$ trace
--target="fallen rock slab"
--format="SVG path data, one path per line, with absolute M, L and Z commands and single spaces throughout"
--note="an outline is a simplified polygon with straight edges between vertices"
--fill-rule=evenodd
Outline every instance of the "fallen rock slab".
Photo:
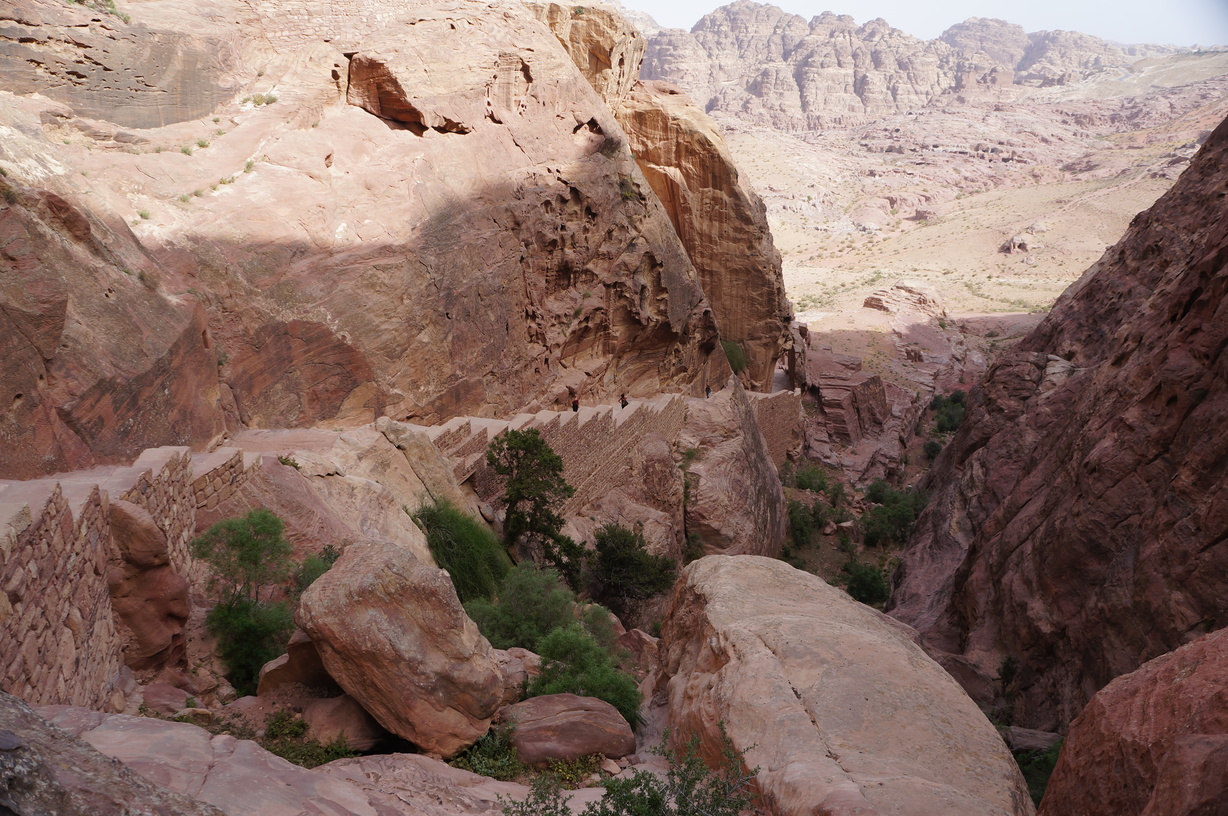
M 449 758 L 475 741 L 487 731 L 503 695 L 503 680 L 496 654 L 464 613 L 448 573 L 420 562 L 410 550 L 385 541 L 351 545 L 333 566 L 304 593 L 295 620 L 312 639 L 330 676 L 386 729 L 415 743 L 427 752 Z
M 756 783 L 764 798 L 760 807 L 779 816 L 811 816 L 818 813 L 997 816 L 1025 816 L 1034 810 L 1020 772 L 998 733 L 957 683 L 921 650 L 909 628 L 860 603 L 816 577 L 774 559 L 752 556 L 709 556 L 688 565 L 676 587 L 662 632 L 663 678 L 670 705 L 669 724 L 676 736 L 700 735 L 702 752 L 711 764 L 719 760 L 721 722 L 748 769 L 759 767 Z
M 611 758 L 619 758 L 635 752 L 635 737 L 629 724 L 613 706 L 599 699 L 563 693 L 539 696 L 506 708 L 503 713 L 503 719 L 514 723 L 512 742 L 521 760 L 530 766 L 544 768 L 552 761 L 568 761 L 596 754 Z

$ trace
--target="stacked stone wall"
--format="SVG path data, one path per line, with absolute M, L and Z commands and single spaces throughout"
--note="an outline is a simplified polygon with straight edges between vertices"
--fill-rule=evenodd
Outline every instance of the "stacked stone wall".
M 35 705 L 64 704 L 104 708 L 116 693 L 122 659 L 122 640 L 117 633 L 106 580 L 106 570 L 111 541 L 106 497 L 96 486 L 75 516 L 58 483 L 37 514 L 24 513 L 28 526 L 10 526 L 6 533 L 0 577 L 4 594 L 0 604 L 0 658 L 3 662 L 3 689 Z
M 123 705 L 120 685 L 124 640 L 119 631 L 106 580 L 108 560 L 117 556 L 109 527 L 110 495 L 143 507 L 167 537 L 171 568 L 190 579 L 197 574 L 188 546 L 194 535 L 197 507 L 234 492 L 254 472 L 256 463 L 246 464 L 241 452 L 204 459 L 202 473 L 196 475 L 188 448 L 162 448 L 145 451 L 132 467 L 101 469 L 28 482 L 0 482 L 0 688 L 35 705 L 63 704 L 115 710 Z
M 341 50 L 351 50 L 372 33 L 405 16 L 412 6 L 386 0 L 315 0 L 311 3 L 287 2 L 280 0 L 248 0 L 260 16 L 264 35 L 270 42 L 279 45 L 329 41 Z

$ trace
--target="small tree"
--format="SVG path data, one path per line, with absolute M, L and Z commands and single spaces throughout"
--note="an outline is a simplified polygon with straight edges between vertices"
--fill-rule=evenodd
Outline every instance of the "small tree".
M 616 524 L 608 524 L 595 532 L 596 557 L 593 564 L 594 598 L 612 610 L 620 617 L 624 617 L 637 602 L 669 589 L 673 584 L 675 576 L 675 565 L 669 558 L 648 553 L 643 535 Z
M 291 549 L 283 537 L 283 521 L 267 509 L 258 508 L 241 518 L 225 519 L 214 524 L 190 545 L 193 555 L 211 565 L 213 574 L 208 583 L 209 591 L 220 597 L 206 619 L 209 630 L 218 638 L 221 655 L 230 669 L 230 680 L 240 692 L 254 691 L 260 667 L 283 651 L 286 639 L 294 625 L 288 603 L 261 600 L 262 591 L 286 586 L 292 574 Z
M 563 462 L 536 429 L 506 431 L 495 438 L 487 449 L 487 465 L 503 480 L 504 492 L 499 502 L 507 509 L 504 524 L 504 545 L 510 548 L 523 541 L 541 549 L 545 563 L 555 567 L 573 588 L 577 585 L 582 547 L 560 532 L 565 521 L 556 509 L 576 491 L 563 477 Z

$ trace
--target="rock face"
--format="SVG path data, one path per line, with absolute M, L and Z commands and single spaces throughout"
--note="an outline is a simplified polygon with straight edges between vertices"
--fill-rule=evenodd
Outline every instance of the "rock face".
M 31 0 L 0 31 L 0 122 L 6 128 L 0 218 L 3 316 L 4 474 L 22 478 L 133 458 L 143 448 L 169 444 L 205 445 L 237 427 L 357 426 L 383 415 L 429 423 L 457 415 L 491 416 L 554 406 L 570 387 L 597 401 L 670 389 L 695 394 L 727 375 L 715 321 L 686 248 L 626 146 L 629 141 L 591 81 L 611 100 L 625 93 L 636 73 L 642 40 L 618 20 L 551 6 L 543 12 L 560 37 L 517 2 L 392 5 L 364 0 L 309 15 L 298 1 L 255 4 L 223 0 L 208 7 L 144 5 L 127 23 L 121 15 L 43 0 Z
M 188 816 L 222 816 L 222 811 L 152 783 L 142 775 L 116 763 L 85 742 L 50 725 L 21 700 L 0 692 L 0 800 L 0 806 L 12 814 L 56 814 L 60 816 L 118 816 L 131 813 L 173 813 Z
M 599 699 L 568 694 L 555 694 L 531 698 L 506 709 L 502 716 L 515 724 L 512 741 L 522 761 L 534 767 L 545 768 L 552 760 L 569 761 L 597 754 L 613 758 L 626 756 L 635 750 L 636 742 L 630 726 L 613 706 Z
M 764 809 L 783 816 L 819 813 L 985 814 L 1031 814 L 1033 808 L 1019 771 L 997 732 L 957 684 L 914 643 L 912 631 L 812 576 L 776 560 L 750 556 L 708 556 L 688 566 L 676 588 L 662 632 L 663 683 L 670 702 L 669 725 L 679 735 L 699 734 L 710 760 L 715 762 L 719 722 L 724 722 L 736 750 L 747 749 L 744 765 L 761 768 L 755 782 L 765 798 Z
M 125 647 L 125 662 L 131 668 L 139 670 L 177 664 L 185 654 L 185 627 L 190 611 L 188 581 L 171 569 L 165 534 L 157 527 L 147 510 L 137 505 L 116 499 L 109 502 L 111 533 L 116 553 L 108 567 L 107 579 L 113 608 L 128 630 L 129 637 Z
M 612 107 L 624 99 L 638 80 L 646 44 L 642 34 L 624 18 L 621 8 L 606 7 L 602 4 L 577 6 L 554 3 L 527 3 L 538 18 L 548 25 L 568 54 L 599 95 Z
M 1228 799 L 1228 663 L 1228 630 L 1220 630 L 1148 663 L 1132 673 L 1117 678 L 1099 692 L 1072 724 L 1040 809 L 1042 816 L 1091 816 L 1134 813 L 1150 816 L 1221 813 Z
M 777 361 L 791 321 L 790 308 L 785 298 L 780 256 L 773 243 L 763 202 L 740 176 L 716 123 L 675 86 L 660 82 L 639 82 L 614 111 L 628 135 L 639 166 L 666 209 L 697 270 L 723 340 L 741 344 L 747 358 L 746 376 L 756 390 L 770 390 Z
M 1056 31 L 1027 34 L 1020 27 L 1001 20 L 974 18 L 952 27 L 937 40 L 922 41 L 890 27 L 881 17 L 858 26 L 853 17 L 826 12 L 809 20 L 769 5 L 739 0 L 704 16 L 691 31 L 664 29 L 649 39 L 644 77 L 678 82 L 709 112 L 718 111 L 761 124 L 789 130 L 809 130 L 858 124 L 874 117 L 918 110 L 951 93 L 988 92 L 1010 85 L 1045 86 L 1069 84 L 1153 54 L 1176 50 L 1159 47 L 1120 47 L 1087 35 Z
M 687 534 L 696 534 L 706 553 L 777 555 L 784 543 L 787 521 L 787 510 L 778 475 L 755 419 L 754 408 L 736 379 L 731 379 L 726 388 L 704 400 L 691 400 L 677 445 L 683 454 L 684 478 L 687 484 L 684 504 Z
M 1124 238 L 1062 296 L 1047 319 L 987 373 L 983 385 L 969 395 L 967 417 L 931 474 L 931 503 L 920 519 L 896 582 L 890 613 L 919 629 L 927 649 L 964 673 L 981 702 L 1010 706 L 1016 724 L 1049 730 L 1062 728 L 1113 678 L 1222 624 L 1228 559 L 1222 531 L 1228 527 L 1228 494 L 1223 477 L 1228 441 L 1218 430 L 1228 421 L 1223 349 L 1228 340 L 1228 213 L 1222 195 L 1228 151 L 1228 123 L 1217 128 L 1175 187 L 1135 220 Z M 1018 667 L 1004 689 L 1001 668 L 1008 659 Z
M 355 544 L 303 594 L 295 621 L 311 636 L 330 675 L 386 729 L 415 743 L 425 751 L 450 757 L 485 734 L 502 696 L 502 676 L 493 650 L 461 608 L 448 573 L 419 562 L 409 551 L 389 543 Z

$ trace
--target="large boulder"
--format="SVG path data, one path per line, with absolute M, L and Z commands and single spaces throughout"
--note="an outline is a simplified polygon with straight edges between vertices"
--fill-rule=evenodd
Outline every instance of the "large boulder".
M 739 382 L 733 377 L 725 388 L 707 398 L 688 401 L 686 420 L 677 443 L 684 456 L 683 466 L 687 486 L 684 505 L 687 532 L 697 533 L 706 553 L 778 555 L 784 543 L 787 523 L 787 510 L 777 471 L 757 422 L 755 412 Z
M 1117 816 L 1121 814 L 1145 814 L 1149 816 L 1185 816 L 1222 814 L 1228 800 L 1228 630 L 1221 629 L 1112 681 L 1098 693 L 1072 723 L 1040 809 L 1041 816 Z
M 303 719 L 309 724 L 308 737 L 327 745 L 339 739 L 344 739 L 348 748 L 357 751 L 370 751 L 387 736 L 387 732 L 352 698 L 346 695 L 340 697 L 314 700 L 303 707 Z
M 1032 814 L 1032 804 L 1017 766 L 996 730 L 954 680 L 918 647 L 911 630 L 810 575 L 773 559 L 749 556 L 708 556 L 687 566 L 675 591 L 662 632 L 663 686 L 669 701 L 669 724 L 677 736 L 699 735 L 704 755 L 718 762 L 722 723 L 747 768 L 759 768 L 755 782 L 765 798 L 764 809 L 786 816 L 832 813 L 998 816 Z
M 295 621 L 311 636 L 330 675 L 386 729 L 415 743 L 427 752 L 449 757 L 476 741 L 487 730 L 503 695 L 503 682 L 497 656 L 462 609 L 448 573 L 418 561 L 410 551 L 387 542 L 373 542 L 351 545 L 337 562 L 303 594 Z
M 636 747 L 635 737 L 629 724 L 612 705 L 599 699 L 564 693 L 534 697 L 507 708 L 501 716 L 514 724 L 512 742 L 521 760 L 530 766 L 544 768 L 552 761 L 568 761 L 596 754 L 618 759 L 632 753 Z

